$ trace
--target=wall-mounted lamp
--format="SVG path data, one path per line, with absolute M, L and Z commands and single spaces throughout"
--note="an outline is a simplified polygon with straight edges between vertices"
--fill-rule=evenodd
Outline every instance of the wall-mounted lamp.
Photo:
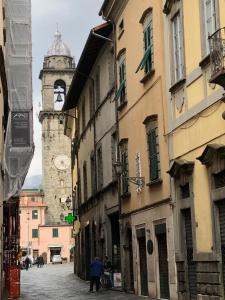
M 145 183 L 144 177 L 127 177 L 125 174 L 124 167 L 122 163 L 123 162 L 117 161 L 113 164 L 114 166 L 116 175 L 119 177 L 123 176 L 122 177 L 123 179 L 127 179 L 130 182 L 140 187 L 141 188 L 143 188 Z

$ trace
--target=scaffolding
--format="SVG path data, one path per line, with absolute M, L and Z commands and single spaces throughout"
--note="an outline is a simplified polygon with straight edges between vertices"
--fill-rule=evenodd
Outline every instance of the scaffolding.
M 5 3 L 6 27 L 6 39 L 5 52 L 6 70 L 8 86 L 9 106 L 10 111 L 6 133 L 6 137 L 4 157 L 5 182 L 4 191 L 4 197 L 7 201 L 12 197 L 18 194 L 21 189 L 28 171 L 33 155 L 34 150 L 33 137 L 33 116 L 32 93 L 32 54 L 31 31 L 31 0 L 7 0 Z

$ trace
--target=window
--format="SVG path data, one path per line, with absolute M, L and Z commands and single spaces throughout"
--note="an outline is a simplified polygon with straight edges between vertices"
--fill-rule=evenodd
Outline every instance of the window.
M 32 229 L 32 238 L 38 238 L 38 229 Z
M 181 199 L 189 198 L 190 196 L 190 191 L 189 182 L 186 183 L 182 185 L 180 185 Z
M 123 168 L 123 175 L 121 181 L 122 179 L 121 186 L 121 191 L 122 195 L 123 195 L 129 192 L 129 180 L 128 182 L 129 172 L 128 155 L 128 139 L 124 139 L 120 141 L 120 149 L 121 161 Z
M 115 131 L 111 136 L 111 147 L 112 163 L 112 179 L 115 180 L 116 180 L 117 177 L 116 176 L 114 165 L 115 161 L 116 163 L 117 157 L 117 135 Z
M 173 48 L 173 57 L 174 77 L 174 82 L 176 82 L 182 79 L 183 79 L 184 74 L 183 53 L 183 46 L 182 31 L 181 22 L 180 13 L 179 13 L 175 15 L 175 16 L 172 20 L 172 28 Z
M 85 111 L 85 98 L 83 98 L 82 109 L 82 131 L 86 130 L 85 129 L 86 124 Z
M 31 197 L 31 201 L 34 202 L 35 202 L 35 197 Z
M 94 153 L 92 153 L 90 158 L 91 166 L 91 184 L 92 194 L 93 196 L 96 191 L 95 188 L 95 179 L 96 181 L 95 174 L 95 162 Z
M 95 81 L 95 85 L 96 101 L 96 109 L 99 106 L 100 102 L 100 67 L 96 68 L 98 69 L 96 74 Z
M 93 93 L 93 89 L 91 85 L 89 88 L 89 105 L 90 115 L 90 119 L 91 119 L 94 112 L 94 108 Z
M 126 74 L 125 57 L 125 53 L 124 53 L 120 55 L 119 62 L 119 87 L 117 92 L 115 96 L 115 100 L 119 100 L 120 104 L 120 105 L 126 101 Z
M 52 231 L 52 236 L 54 237 L 58 237 L 58 228 L 53 228 Z
M 102 153 L 102 147 L 100 146 L 97 151 L 97 164 L 98 180 L 98 190 L 100 190 L 102 188 L 103 184 L 103 168 Z
M 206 47 L 205 48 L 206 52 L 205 55 L 208 55 L 210 51 L 209 50 L 209 43 L 208 39 L 209 35 L 213 34 L 216 30 L 216 0 L 203 0 L 204 4 L 204 27 L 205 43 Z
M 32 210 L 32 219 L 38 219 L 38 210 Z
M 158 131 L 158 124 L 157 115 L 153 115 L 148 117 L 147 117 L 144 122 L 144 123 L 146 127 L 147 141 L 148 146 L 149 166 L 149 174 L 150 182 L 157 180 L 160 178 L 160 161 L 159 152 Z
M 144 70 L 146 74 L 150 72 L 153 68 L 153 30 L 152 15 L 152 11 L 145 16 L 143 23 L 143 32 L 144 50 L 144 54 L 142 59 L 136 71 L 136 73 L 140 70 L 144 69 Z
M 88 200 L 87 199 L 87 169 L 86 162 L 84 162 L 83 165 L 83 189 L 84 201 Z

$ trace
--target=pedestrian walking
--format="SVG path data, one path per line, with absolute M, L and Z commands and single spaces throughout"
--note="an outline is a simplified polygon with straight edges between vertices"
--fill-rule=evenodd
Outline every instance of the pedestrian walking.
M 40 256 L 37 256 L 36 260 L 37 266 L 38 269 L 40 266 Z
M 106 280 L 105 279 L 106 283 L 106 288 L 112 288 L 113 285 L 112 280 L 112 264 L 107 255 L 105 255 L 104 262 L 104 276 Z
M 96 257 L 93 261 L 90 266 L 90 278 L 91 276 L 90 284 L 90 288 L 89 292 L 93 292 L 93 287 L 95 283 L 96 286 L 96 293 L 99 290 L 100 286 L 100 278 L 104 271 L 104 267 L 102 262 L 101 262 L 100 258 Z
M 30 261 L 29 257 L 27 256 L 25 260 L 25 269 L 28 270 L 29 269 Z
M 43 267 L 44 265 L 44 260 L 43 256 L 40 256 L 40 267 Z

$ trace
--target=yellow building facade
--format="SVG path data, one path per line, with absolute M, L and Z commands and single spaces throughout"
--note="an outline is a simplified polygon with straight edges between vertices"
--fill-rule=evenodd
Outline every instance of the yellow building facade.
M 225 2 L 220 0 L 194 0 L 172 1 L 166 0 L 164 8 L 164 27 L 165 55 L 167 79 L 168 119 L 168 131 L 170 166 L 172 205 L 173 209 L 175 234 L 175 256 L 177 269 L 178 295 L 179 299 L 224 299 L 224 280 L 225 276 L 224 243 L 225 182 L 224 175 L 225 124 L 222 115 L 224 108 L 224 89 L 216 83 L 225 82 L 225 78 L 220 72 L 224 67 L 224 32 L 221 28 L 225 26 Z
M 174 256 L 173 219 L 171 206 L 169 177 L 166 172 L 169 168 L 169 163 L 167 139 L 167 103 L 166 99 L 163 22 L 163 1 L 156 0 L 130 1 L 104 1 L 100 15 L 114 23 L 115 41 L 115 73 L 117 86 L 115 99 L 117 108 L 117 119 L 119 142 L 117 159 L 123 170 L 120 176 L 120 224 L 121 246 L 122 279 L 125 290 L 132 290 L 137 294 L 153 298 L 176 299 L 176 274 Z

